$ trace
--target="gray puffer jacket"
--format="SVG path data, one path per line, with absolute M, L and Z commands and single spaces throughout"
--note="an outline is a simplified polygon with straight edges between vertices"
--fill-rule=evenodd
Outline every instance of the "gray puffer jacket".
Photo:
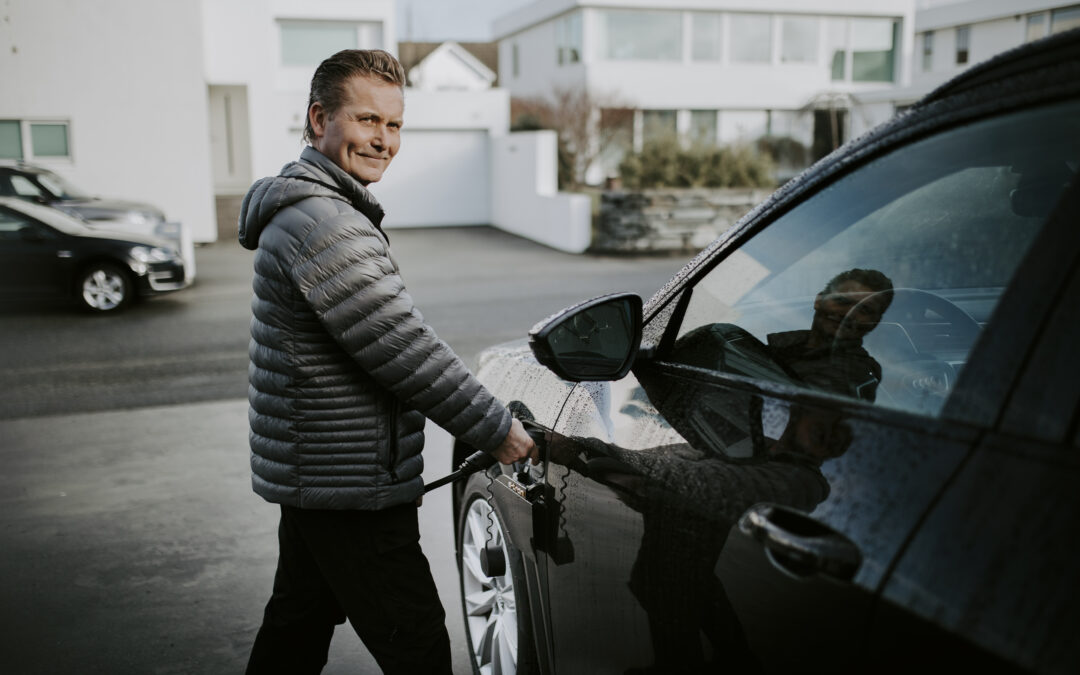
M 239 225 L 239 242 L 255 252 L 249 374 L 251 464 L 254 491 L 271 502 L 305 508 L 377 510 L 416 500 L 422 493 L 422 457 L 424 417 L 429 417 L 456 437 L 478 449 L 491 451 L 503 441 L 510 429 L 511 415 L 470 373 L 464 364 L 424 321 L 407 292 L 380 225 L 383 211 L 368 190 L 319 152 L 309 147 L 277 177 L 257 180 L 243 200 Z

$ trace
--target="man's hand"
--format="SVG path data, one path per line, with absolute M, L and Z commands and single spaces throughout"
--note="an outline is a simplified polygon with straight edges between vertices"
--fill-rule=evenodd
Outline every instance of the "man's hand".
M 510 464 L 530 457 L 533 464 L 537 464 L 539 460 L 539 450 L 534 442 L 526 432 L 521 422 L 514 418 L 510 430 L 503 442 L 491 453 L 501 464 Z

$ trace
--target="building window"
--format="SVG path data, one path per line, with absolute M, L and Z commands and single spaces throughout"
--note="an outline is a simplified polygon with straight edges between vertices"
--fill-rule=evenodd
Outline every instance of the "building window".
M 693 61 L 720 61 L 722 56 L 722 15 L 718 13 L 691 13 L 692 44 L 691 55 Z
M 964 26 L 956 28 L 956 65 L 964 64 L 968 63 L 969 56 L 970 26 Z
M 23 159 L 21 123 L 16 120 L 0 120 L 0 158 L 7 159 Z
M 895 75 L 894 68 L 899 22 L 887 19 L 852 19 L 852 82 L 893 82 Z
M 717 142 L 717 110 L 692 110 L 690 113 L 690 139 L 692 143 L 708 146 L 715 146 Z
M 788 63 L 816 63 L 818 59 L 818 19 L 809 17 L 783 17 L 781 21 L 781 62 Z
M 933 70 L 933 32 L 927 32 L 922 34 L 922 70 L 927 72 Z
M 1025 41 L 1031 41 L 1039 39 L 1046 35 L 1046 13 L 1032 14 L 1027 16 Z
M 827 53 L 830 59 L 831 77 L 832 81 L 845 81 L 847 77 L 847 50 L 849 21 L 841 19 L 830 19 L 827 23 L 827 30 L 826 34 L 827 42 Z
M 343 49 L 383 49 L 383 27 L 381 22 L 314 21 L 304 20 L 279 20 L 281 47 L 281 63 L 287 66 L 316 66 L 328 57 Z
M 731 28 L 731 61 L 741 63 L 769 63 L 772 59 L 772 17 L 768 15 L 750 14 L 734 14 L 730 16 Z
M 677 137 L 677 116 L 675 110 L 643 110 L 643 143 L 662 142 L 669 142 Z
M 68 145 L 67 125 L 63 123 L 30 123 L 30 128 L 32 152 L 35 157 L 42 158 L 65 158 L 70 156 Z
M 1080 5 L 1053 10 L 1051 14 L 1050 29 L 1050 34 L 1055 34 L 1075 28 L 1080 27 Z
M 70 158 L 69 133 L 69 126 L 67 122 L 14 120 L 0 120 L 0 159 L 45 159 Z
M 581 62 L 582 42 L 582 20 L 580 12 L 574 12 L 558 20 L 555 25 L 557 56 L 557 63 L 561 65 Z
M 677 61 L 682 60 L 682 16 L 680 12 L 604 10 L 601 14 L 600 52 L 606 59 L 619 60 L 644 60 Z

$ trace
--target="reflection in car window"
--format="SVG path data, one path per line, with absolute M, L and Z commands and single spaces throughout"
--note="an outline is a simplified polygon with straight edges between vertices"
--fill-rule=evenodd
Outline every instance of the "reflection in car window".
M 689 303 L 664 360 L 856 399 L 929 415 L 938 415 L 1001 294 L 1050 211 L 1080 167 L 1080 105 L 1074 102 L 1016 113 L 950 130 L 900 149 L 870 163 L 817 194 L 776 221 L 720 263 L 693 287 Z

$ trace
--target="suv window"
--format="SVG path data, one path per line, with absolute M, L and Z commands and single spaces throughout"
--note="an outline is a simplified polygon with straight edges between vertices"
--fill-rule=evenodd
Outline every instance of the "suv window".
M 15 195 L 22 197 L 35 197 L 46 196 L 43 190 L 23 175 L 14 174 L 10 176 L 11 186 Z
M 955 128 L 911 144 L 862 166 L 788 212 L 721 262 L 695 284 L 683 316 L 660 356 L 665 360 L 930 415 L 939 415 L 973 346 L 1034 237 L 1080 165 L 1080 104 L 1073 102 L 1015 113 Z

